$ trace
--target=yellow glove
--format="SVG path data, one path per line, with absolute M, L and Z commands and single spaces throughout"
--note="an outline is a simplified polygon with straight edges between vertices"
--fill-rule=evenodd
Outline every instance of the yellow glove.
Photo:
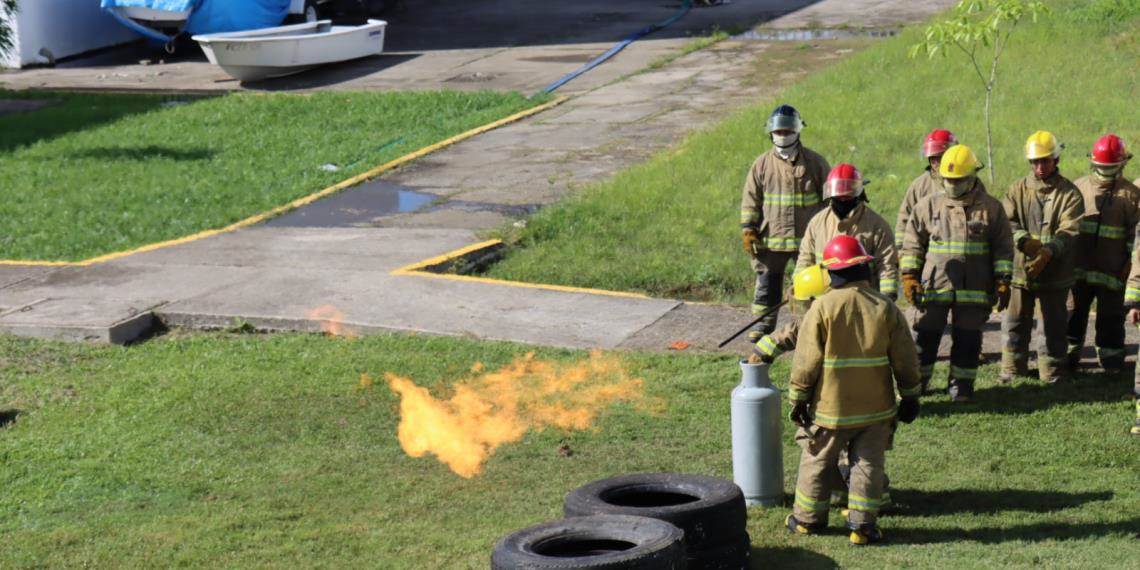
M 1022 244 L 1021 250 L 1026 256 L 1027 258 L 1032 259 L 1036 257 L 1043 246 L 1042 242 L 1040 240 L 1033 238 L 1027 238 Z
M 919 281 L 918 276 L 914 274 L 902 274 L 902 283 L 904 295 L 912 305 L 917 306 L 921 305 L 922 301 L 922 297 L 924 292 L 923 287 Z
M 1011 293 L 1010 284 L 1003 280 L 1002 281 L 998 281 L 995 290 L 996 296 L 995 311 L 999 313 L 1007 309 L 1010 301 Z
M 1053 257 L 1053 251 L 1049 248 L 1041 247 L 1037 254 L 1028 264 L 1026 269 L 1028 277 L 1032 279 L 1037 277 L 1042 273 Z
M 755 229 L 751 228 L 747 228 L 743 230 L 742 235 L 743 248 L 746 253 L 753 256 L 758 255 L 763 249 L 763 245 Z

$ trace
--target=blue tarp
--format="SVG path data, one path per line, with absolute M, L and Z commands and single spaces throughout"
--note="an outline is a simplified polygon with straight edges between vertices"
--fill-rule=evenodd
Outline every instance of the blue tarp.
M 154 9 L 181 12 L 189 9 L 193 10 L 184 30 L 191 34 L 201 34 L 249 30 L 277 26 L 283 22 L 288 13 L 290 0 L 101 0 L 102 8 L 116 16 L 124 24 L 145 36 L 160 41 L 172 39 L 163 34 L 119 17 L 111 9 L 117 7 L 145 7 Z
M 202 34 L 250 30 L 281 25 L 288 13 L 290 0 L 202 0 L 201 4 L 192 14 L 187 26 L 187 31 L 192 34 Z

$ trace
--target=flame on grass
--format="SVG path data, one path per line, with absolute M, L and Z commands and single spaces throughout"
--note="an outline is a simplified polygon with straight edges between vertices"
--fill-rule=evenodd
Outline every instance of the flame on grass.
M 480 363 L 472 367 L 473 377 L 462 380 L 455 386 L 453 395 L 446 400 L 433 397 L 429 391 L 410 380 L 390 373 L 385 376 L 390 388 L 401 397 L 398 438 L 405 452 L 414 458 L 431 453 L 458 475 L 469 479 L 482 472 L 484 462 L 500 445 L 518 441 L 530 430 L 540 430 L 551 427 L 567 431 L 588 429 L 598 414 L 609 405 L 616 402 L 644 402 L 641 379 L 630 377 L 621 361 L 598 351 L 575 363 L 561 363 L 535 359 L 531 352 L 497 371 L 484 371 Z
M 307 314 L 307 319 L 319 321 L 321 332 L 329 336 L 355 338 L 357 335 L 355 331 L 349 327 L 343 324 L 345 314 L 333 305 L 323 305 L 310 310 Z

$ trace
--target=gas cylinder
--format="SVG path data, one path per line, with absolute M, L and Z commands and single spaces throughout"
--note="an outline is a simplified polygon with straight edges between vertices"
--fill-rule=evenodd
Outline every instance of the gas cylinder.
M 763 363 L 751 364 L 743 359 L 740 363 L 742 379 L 740 385 L 733 389 L 731 399 L 731 427 L 734 482 L 742 489 L 747 505 L 776 506 L 781 505 L 784 495 L 781 428 L 782 422 L 781 398 L 779 391 L 772 385 L 768 372 L 768 365 Z

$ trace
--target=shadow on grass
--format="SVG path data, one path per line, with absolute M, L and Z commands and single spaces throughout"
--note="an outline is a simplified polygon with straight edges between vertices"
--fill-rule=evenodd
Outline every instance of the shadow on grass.
M 8 427 L 16 421 L 21 413 L 20 410 L 12 409 L 0 410 L 0 428 Z
M 1131 391 L 1131 377 L 1123 374 L 1109 378 L 1102 375 L 1078 375 L 1075 379 L 1053 385 L 1048 385 L 1034 381 L 1010 385 L 1002 385 L 976 389 L 972 402 L 958 403 L 947 401 L 925 401 L 922 407 L 922 416 L 942 416 L 967 413 L 1019 414 L 1031 413 L 1055 406 L 1082 403 L 1108 403 L 1122 401 Z
M 0 152 L 8 152 L 43 141 L 59 137 L 70 133 L 96 128 L 106 124 L 113 123 L 130 116 L 149 112 L 162 108 L 164 97 L 145 95 L 62 93 L 16 93 L 0 90 L 0 99 L 28 100 L 35 101 L 49 99 L 57 103 L 32 111 L 0 116 Z M 180 100 L 195 101 L 203 97 L 183 96 Z
M 144 147 L 102 147 L 92 148 L 70 153 L 69 158 L 111 160 L 134 160 L 139 161 L 155 159 L 164 159 L 180 161 L 189 161 L 208 160 L 216 154 L 208 149 L 181 149 L 162 146 L 149 145 Z
M 1106 523 L 1042 523 L 1026 525 L 1005 525 L 997 527 L 984 527 L 971 529 L 951 528 L 898 528 L 888 527 L 886 531 L 887 539 L 891 544 L 930 544 L 956 542 L 972 542 L 984 544 L 997 544 L 1007 542 L 1030 542 L 1080 540 L 1106 537 L 1112 535 L 1125 535 L 1135 538 L 1140 538 L 1140 518 L 1133 518 L 1125 521 Z
M 806 549 L 793 547 L 775 547 L 769 548 L 753 547 L 751 551 L 750 568 L 754 569 L 769 568 L 791 568 L 812 570 L 817 569 L 833 569 L 839 567 L 838 563 L 827 556 Z
M 994 514 L 1007 511 L 1015 511 L 1043 513 L 1078 507 L 1090 502 L 1111 500 L 1115 494 L 1110 491 L 1100 491 L 1077 493 L 1007 489 L 987 491 L 968 489 L 960 489 L 940 491 L 924 491 L 901 489 L 891 489 L 891 496 L 894 503 L 891 512 L 891 516 L 923 517 L 940 516 L 960 513 L 977 514 Z

